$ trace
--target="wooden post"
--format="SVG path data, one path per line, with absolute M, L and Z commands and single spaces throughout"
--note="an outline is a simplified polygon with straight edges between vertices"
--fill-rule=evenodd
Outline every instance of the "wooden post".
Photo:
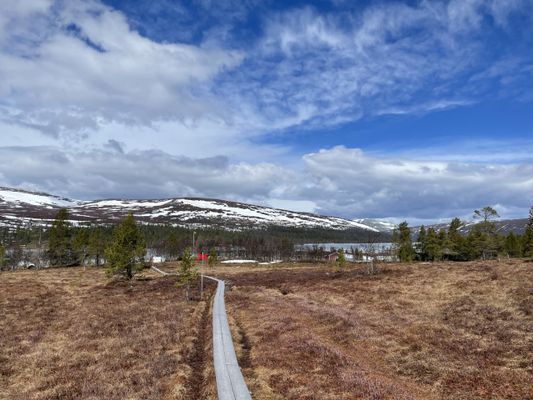
M 204 281 L 204 276 L 202 273 L 201 278 L 201 298 L 203 301 L 203 297 Z

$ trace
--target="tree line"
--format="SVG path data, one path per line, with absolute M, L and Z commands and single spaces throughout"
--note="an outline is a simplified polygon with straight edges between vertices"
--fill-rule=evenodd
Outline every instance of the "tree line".
M 339 232 L 326 229 L 314 229 L 279 227 L 241 231 L 229 231 L 218 228 L 204 228 L 192 229 L 161 225 L 135 224 L 133 217 L 125 219 L 136 226 L 122 229 L 134 230 L 138 236 L 137 240 L 143 250 L 138 249 L 137 255 L 150 249 L 156 254 L 165 256 L 168 260 L 182 259 L 185 248 L 192 248 L 191 237 L 195 235 L 195 251 L 204 252 L 213 258 L 217 256 L 216 249 L 227 247 L 236 251 L 232 256 L 252 258 L 257 260 L 280 259 L 290 259 L 294 257 L 295 244 L 309 241 L 371 241 L 358 230 Z M 413 243 L 411 230 L 406 222 L 401 223 L 395 231 L 392 238 L 400 261 L 434 261 L 441 260 L 464 261 L 498 256 L 521 257 L 533 257 L 533 206 L 530 212 L 527 228 L 522 236 L 511 232 L 504 236 L 497 231 L 493 220 L 499 215 L 492 207 L 486 207 L 473 213 L 479 221 L 466 236 L 459 232 L 464 223 L 459 218 L 454 218 L 447 229 L 436 230 L 422 226 Z M 124 222 L 117 226 L 105 225 L 73 226 L 69 221 L 68 209 L 60 209 L 50 228 L 26 226 L 15 229 L 0 228 L 0 268 L 7 265 L 16 266 L 28 254 L 28 249 L 38 251 L 37 257 L 52 266 L 69 266 L 91 264 L 99 266 L 113 257 L 109 249 L 114 248 L 118 229 Z M 381 235 L 379 240 L 388 240 L 387 235 Z M 124 241 L 119 247 L 131 245 Z
M 393 235 L 393 242 L 395 243 L 398 259 L 403 262 L 418 261 L 437 261 L 441 260 L 462 261 L 500 257 L 533 257 L 533 206 L 530 210 L 528 222 L 523 235 L 516 234 L 512 231 L 505 235 L 498 232 L 494 221 L 499 215 L 494 208 L 488 206 L 474 212 L 474 218 L 480 222 L 475 224 L 465 236 L 459 232 L 464 223 L 458 218 L 454 218 L 447 229 L 441 229 L 437 232 L 433 227 L 426 228 L 421 226 L 414 244 L 412 240 L 412 233 L 407 222 L 402 222 L 395 231 Z
M 68 210 L 62 208 L 49 228 L 28 225 L 10 229 L 4 227 L 0 228 L 0 266 L 8 264 L 14 266 L 37 259 L 52 266 L 71 266 L 92 263 L 100 266 L 105 258 L 105 249 L 111 244 L 115 226 L 99 224 L 85 225 L 74 225 L 69 222 Z M 261 260 L 274 257 L 287 259 L 292 256 L 295 243 L 309 237 L 314 239 L 321 237 L 324 230 L 295 229 L 274 227 L 263 229 L 254 229 L 242 231 L 232 231 L 207 227 L 192 229 L 162 225 L 139 224 L 138 228 L 144 239 L 147 248 L 154 254 L 159 255 L 168 260 L 179 260 L 186 248 L 192 248 L 192 236 L 195 235 L 195 251 L 209 253 L 215 248 L 234 249 L 234 257 L 243 257 Z

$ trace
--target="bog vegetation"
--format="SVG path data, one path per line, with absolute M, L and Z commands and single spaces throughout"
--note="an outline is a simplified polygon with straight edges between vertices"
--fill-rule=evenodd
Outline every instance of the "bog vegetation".
M 235 340 L 239 343 L 240 360 L 255 400 L 288 399 L 368 400 L 374 399 L 417 400 L 521 400 L 530 399 L 533 392 L 532 336 L 533 328 L 533 270 L 529 261 L 516 259 L 466 262 L 459 265 L 453 262 L 417 263 L 406 264 L 392 263 L 381 265 L 381 273 L 369 276 L 362 265 L 333 272 L 328 266 L 270 269 L 230 274 L 235 288 L 227 293 L 226 304 L 233 318 Z
M 0 281 L 0 399 L 19 400 L 29 399 L 42 400 L 60 399 L 155 400 L 163 399 L 186 400 L 194 399 L 193 393 L 200 393 L 194 376 L 197 353 L 196 345 L 202 320 L 209 305 L 209 301 L 185 302 L 182 291 L 175 288 L 175 277 L 160 277 L 145 271 L 143 280 L 109 281 L 103 268 L 51 268 L 46 270 L 4 272 Z M 215 392 L 208 385 L 214 378 L 200 384 L 202 390 Z

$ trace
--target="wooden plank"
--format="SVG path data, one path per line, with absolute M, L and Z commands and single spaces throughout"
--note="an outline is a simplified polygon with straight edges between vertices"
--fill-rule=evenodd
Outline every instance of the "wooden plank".
M 217 386 L 218 400 L 252 400 L 251 395 L 247 387 L 236 357 L 226 312 L 224 297 L 225 285 L 224 281 L 208 276 L 204 277 L 217 282 L 217 288 L 213 304 L 213 359 Z

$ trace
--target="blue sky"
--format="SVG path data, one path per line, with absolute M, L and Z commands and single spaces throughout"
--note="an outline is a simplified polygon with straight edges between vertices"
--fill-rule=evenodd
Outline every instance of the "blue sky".
M 8 0 L 0 4 L 0 185 L 47 191 L 76 198 L 209 196 L 356 218 L 385 218 L 419 223 L 471 216 L 473 209 L 489 205 L 496 207 L 504 217 L 525 217 L 533 199 L 533 0 L 368 1 L 225 1 L 27 0 L 23 2 Z

